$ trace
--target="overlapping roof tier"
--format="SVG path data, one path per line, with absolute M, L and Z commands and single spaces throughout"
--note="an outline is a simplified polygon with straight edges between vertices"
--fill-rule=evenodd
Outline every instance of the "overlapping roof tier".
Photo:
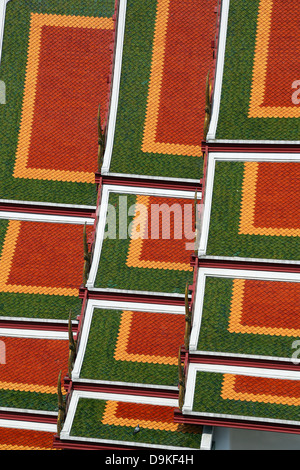
M 182 350 L 182 361 L 189 364 L 185 367 L 186 380 L 184 388 L 185 396 L 181 409 L 175 411 L 175 422 L 189 424 L 204 424 L 299 434 L 299 423 L 297 411 L 297 390 L 299 383 L 298 337 L 299 271 L 300 254 L 299 246 L 299 192 L 298 111 L 297 91 L 298 85 L 294 57 L 287 45 L 296 40 L 298 26 L 290 5 L 285 2 L 269 0 L 246 2 L 224 0 L 222 4 L 215 83 L 212 99 L 212 114 L 206 140 L 202 145 L 205 151 L 203 199 L 204 205 L 199 222 L 201 229 L 198 247 L 197 279 L 193 286 L 193 294 L 188 311 L 192 318 L 190 340 Z
M 186 304 L 196 279 L 196 263 L 190 261 L 195 249 L 195 205 L 201 198 L 201 184 L 203 173 L 202 144 L 208 113 L 207 76 L 213 81 L 219 8 L 217 0 L 184 3 L 176 0 L 152 0 L 146 3 L 106 0 L 95 2 L 1 0 L 0 5 L 1 84 L 5 83 L 6 101 L 1 108 L 0 266 L 2 275 L 0 289 L 0 366 L 2 370 L 0 388 L 0 449 L 161 449 L 178 450 L 211 449 L 212 427 L 175 423 L 174 416 L 178 403 L 182 364 L 178 352 L 186 333 Z M 100 151 L 102 131 L 105 143 L 104 155 Z
M 146 7 L 138 2 L 120 2 L 118 37 L 116 48 L 116 56 L 107 143 L 101 174 L 132 177 L 171 180 L 187 180 L 197 185 L 203 174 L 201 142 L 203 137 L 203 123 L 205 104 L 205 86 L 207 74 L 213 68 L 213 58 L 209 51 L 215 35 L 216 21 L 214 9 L 217 5 L 217 0 L 182 2 L 178 0 L 150 0 Z
M 208 134 L 208 142 L 243 144 L 249 145 L 253 144 L 280 145 L 295 147 L 299 144 L 299 127 L 297 123 L 299 118 L 299 85 L 297 63 L 297 39 L 299 32 L 299 25 L 297 21 L 298 8 L 283 1 L 258 0 L 242 2 L 231 0 L 223 0 L 222 5 L 222 14 L 220 30 L 215 99 L 215 103 L 210 130 Z
M 78 2 L 1 0 L 1 82 L 6 84 L 6 105 L 1 107 L 0 267 L 3 274 L 0 287 L 0 366 L 2 371 L 0 389 L 0 448 L 125 449 L 211 449 L 212 425 L 299 433 L 297 410 L 299 395 L 298 355 L 299 216 L 298 95 L 297 66 L 289 51 L 291 37 L 296 42 L 298 27 L 296 11 L 283 1 L 255 0 L 242 5 L 235 0 L 184 2 L 177 0 L 121 1 Z
M 0 147 L 2 163 L 0 170 L 1 183 L 0 196 L 1 203 L 16 202 L 31 202 L 48 205 L 83 206 L 92 209 L 96 204 L 95 173 L 97 169 L 97 109 L 101 104 L 103 125 L 107 116 L 110 84 L 108 79 L 112 64 L 112 50 L 115 22 L 113 17 L 115 5 L 113 0 L 94 3 L 71 1 L 66 4 L 55 0 L 47 2 L 9 0 L 6 6 L 1 63 L 0 79 L 6 84 L 6 105 L 1 107 L 0 119 L 2 134 Z

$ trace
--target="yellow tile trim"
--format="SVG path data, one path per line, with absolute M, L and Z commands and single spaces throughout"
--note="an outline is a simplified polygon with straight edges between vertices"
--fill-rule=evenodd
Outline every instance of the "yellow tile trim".
M 254 227 L 255 206 L 257 181 L 258 176 L 259 162 L 244 162 L 244 175 L 242 189 L 242 198 L 240 214 L 239 234 L 254 235 L 283 236 L 291 236 L 295 237 L 300 236 L 300 229 L 277 228 L 263 227 Z
M 53 287 L 22 285 L 8 284 L 8 280 L 19 235 L 21 227 L 21 221 L 15 220 L 9 220 L 8 226 L 0 259 L 0 270 L 1 274 L 0 281 L 0 291 L 12 293 L 21 293 L 44 294 L 49 295 L 72 296 L 78 296 L 78 289 Z M 30 277 L 27 281 L 30 282 Z
M 255 326 L 248 326 L 241 323 L 243 308 L 245 285 L 246 279 L 234 279 L 233 284 L 231 306 L 229 319 L 228 330 L 231 333 L 255 334 L 266 335 L 296 337 L 300 337 L 300 330 L 292 328 L 279 328 Z
M 58 450 L 53 448 L 38 447 L 30 446 L 14 445 L 4 444 L 0 444 L 0 450 L 39 450 Z
M 300 106 L 292 106 L 292 100 L 290 107 L 262 106 L 267 86 L 266 81 L 267 67 L 269 52 L 269 46 L 272 15 L 272 8 L 275 0 L 260 0 L 257 25 L 256 42 L 254 61 L 252 76 L 252 81 L 250 103 L 248 115 L 249 118 L 258 118 L 262 117 L 267 118 L 275 118 L 280 117 L 291 118 L 300 117 Z M 292 83 L 291 85 L 291 98 L 292 96 Z
M 16 161 L 13 176 L 16 178 L 23 178 L 90 183 L 94 183 L 95 175 L 93 172 L 86 172 L 27 168 L 33 121 L 39 65 L 42 27 L 46 25 L 60 27 L 73 27 L 99 29 L 113 29 L 114 25 L 112 18 L 94 18 L 45 14 L 31 13 L 31 19 L 28 52 L 25 80 L 24 93 L 20 129 L 16 154 Z
M 140 419 L 136 420 L 123 418 L 116 418 L 116 414 L 118 405 L 118 401 L 108 401 L 106 405 L 102 420 L 102 424 L 115 425 L 133 427 L 135 427 L 138 423 L 141 428 L 155 429 L 160 430 L 173 431 L 177 431 L 178 427 L 178 424 L 172 423 L 166 423 Z
M 133 235 L 130 241 L 126 264 L 129 267 L 164 269 L 186 271 L 191 271 L 194 269 L 187 263 L 182 263 L 159 261 L 142 260 L 141 256 L 143 244 L 143 235 L 147 228 L 147 223 L 150 200 L 150 196 L 137 195 L 135 215 L 132 224 L 132 231 Z
M 177 358 L 165 356 L 136 354 L 128 353 L 127 350 L 130 333 L 133 316 L 133 311 L 122 311 L 120 326 L 114 356 L 114 360 L 129 361 L 147 363 L 152 363 L 172 365 L 177 365 Z
M 235 384 L 236 376 L 232 374 L 224 374 L 224 377 L 222 386 L 221 397 L 224 399 L 237 400 L 253 402 L 270 403 L 286 405 L 292 405 L 299 406 L 300 402 L 300 398 L 271 395 L 260 393 L 262 394 L 257 394 L 237 392 L 234 389 Z
M 36 384 L 19 383 L 0 381 L 0 390 L 10 390 L 26 392 L 33 392 L 42 393 L 53 394 L 57 394 L 57 387 L 53 386 L 40 385 Z M 65 390 L 62 389 L 62 393 L 65 394 Z
M 159 143 L 155 142 L 160 103 L 160 92 L 162 84 L 167 30 L 169 14 L 169 10 L 170 0 L 158 0 L 157 5 L 156 20 L 153 47 L 149 88 L 148 92 L 146 116 L 145 120 L 142 147 L 142 152 L 158 153 L 167 154 L 197 156 L 202 156 L 201 146 L 166 143 Z

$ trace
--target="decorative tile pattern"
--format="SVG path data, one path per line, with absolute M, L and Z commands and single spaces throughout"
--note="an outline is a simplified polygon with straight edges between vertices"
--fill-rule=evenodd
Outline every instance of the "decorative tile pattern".
M 207 250 L 207 254 L 217 256 L 287 260 L 300 260 L 299 237 L 299 215 L 300 211 L 299 176 L 300 163 L 296 162 L 229 162 L 216 162 L 213 197 Z M 275 182 L 282 181 L 282 198 L 275 200 Z
M 104 239 L 94 287 L 101 288 L 109 288 L 176 293 L 184 293 L 186 282 L 191 280 L 192 274 L 192 269 L 189 265 L 190 257 L 194 249 L 194 218 L 193 211 L 194 203 L 193 199 L 185 199 L 150 196 L 142 199 L 135 195 L 110 193 L 109 200 L 111 207 L 116 208 L 115 238 L 108 236 Z M 126 210 L 134 215 L 127 217 L 121 198 L 126 198 Z M 112 220 L 107 218 L 108 225 L 107 234 L 109 234 L 109 224 Z M 119 230 L 120 224 L 123 228 Z
M 242 3 L 235 1 L 230 3 L 224 70 L 220 111 L 216 139 L 245 140 L 299 141 L 299 134 L 297 120 L 300 116 L 299 99 L 299 81 L 296 56 L 299 46 L 297 40 L 299 33 L 299 24 L 297 20 L 299 5 L 295 6 L 283 0 L 256 0 Z
M 24 429 L 5 428 L 1 427 L 0 430 L 0 450 L 53 450 L 53 433 L 43 431 L 39 431 Z
M 1 371 L 0 390 L 0 397 L 1 407 L 12 408 L 37 410 L 42 411 L 58 411 L 57 404 L 57 383 L 60 370 L 64 376 L 67 373 L 68 361 L 68 341 L 64 340 L 50 340 L 38 338 L 6 337 L 1 337 L 1 342 L 5 347 L 5 362 L 0 364 Z
M 54 296 L 58 301 L 58 312 L 64 304 L 63 318 L 68 318 L 70 308 L 75 308 L 77 314 L 79 305 L 78 290 L 83 280 L 83 225 L 45 222 L 39 222 L 2 219 L 0 223 L 2 231 L 0 267 L 2 274 L 0 285 L 0 294 L 3 298 L 3 316 L 44 317 L 56 315 L 53 302 L 49 297 Z M 10 303 L 5 302 L 6 298 L 13 297 L 15 299 L 21 295 L 22 299 L 21 310 L 17 309 L 18 302 L 15 303 L 15 308 L 9 310 Z M 37 312 L 32 309 L 40 301 L 32 299 L 36 296 L 42 296 L 40 307 L 44 306 L 44 312 Z M 93 226 L 87 226 L 87 233 L 91 232 Z
M 183 4 L 177 0 L 152 0 L 142 7 L 134 1 L 127 2 L 126 23 L 122 63 L 122 72 L 113 152 L 110 171 L 116 173 L 136 174 L 193 179 L 199 179 L 202 174 L 201 142 L 203 134 L 205 99 L 205 84 L 207 74 L 212 65 L 211 42 L 214 38 L 216 21 L 214 10 L 217 2 L 213 0 L 190 1 Z
M 94 309 L 93 316 L 79 378 L 90 380 L 98 380 L 168 386 L 177 387 L 178 381 L 178 371 L 177 366 L 179 345 L 183 342 L 185 325 L 184 315 L 153 312 L 144 312 Z
M 194 412 L 210 413 L 242 417 L 246 419 L 257 418 L 267 419 L 271 421 L 278 420 L 293 422 L 299 422 L 299 417 L 298 408 L 300 384 L 298 380 L 276 378 L 270 377 L 256 376 L 210 372 L 203 372 L 197 371 L 196 385 L 193 408 Z
M 298 282 L 283 281 L 268 281 L 255 279 L 228 278 L 208 276 L 205 282 L 205 290 L 200 331 L 198 340 L 197 349 L 203 351 L 218 352 L 242 355 L 252 355 L 279 358 L 286 358 L 291 359 L 294 352 L 293 343 L 300 335 L 299 312 L 300 286 Z
M 124 441 L 128 444 L 144 444 L 183 447 L 200 449 L 200 445 L 202 430 L 202 426 L 192 426 L 176 424 L 173 420 L 174 408 L 167 406 L 151 405 L 139 403 L 105 400 L 100 400 L 80 398 L 77 407 L 70 435 L 80 437 L 85 437 L 89 439 L 108 439 L 114 441 Z M 132 432 L 139 423 L 140 431 L 136 433 Z
M 96 190 L 94 182 L 94 174 L 97 169 L 97 116 L 99 103 L 102 108 L 102 121 L 106 118 L 107 106 L 110 84 L 108 80 L 112 58 L 114 0 L 110 0 L 92 5 L 73 0 L 65 4 L 58 0 L 43 2 L 36 0 L 25 2 L 18 0 L 7 4 L 0 75 L 0 79 L 6 84 L 6 105 L 0 108 L 1 141 L 0 148 L 2 163 L 0 170 L 1 185 L 0 199 L 96 206 Z
M 112 18 L 92 18 L 32 13 L 31 16 L 26 74 L 20 129 L 13 177 L 18 178 L 27 178 L 89 183 L 94 183 L 97 169 L 97 144 L 95 120 L 97 101 L 101 98 L 101 105 L 105 109 L 108 90 L 106 80 L 109 74 L 110 56 L 107 52 L 111 43 L 114 24 Z

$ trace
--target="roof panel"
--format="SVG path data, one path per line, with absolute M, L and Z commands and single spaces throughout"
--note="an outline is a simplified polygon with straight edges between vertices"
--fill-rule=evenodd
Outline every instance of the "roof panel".
M 288 143 L 299 142 L 299 126 L 296 121 L 300 118 L 299 101 L 299 84 L 296 58 L 298 47 L 297 38 L 299 34 L 299 24 L 297 20 L 299 4 L 296 8 L 283 0 L 259 0 L 240 2 L 225 0 L 223 4 L 223 16 L 221 28 L 225 29 L 220 43 L 219 60 L 219 81 L 217 87 L 215 114 L 209 140 L 251 142 L 270 142 L 275 143 L 284 142 Z
M 113 142 L 104 160 L 103 172 L 127 174 L 127 176 L 144 175 L 156 177 L 198 180 L 202 177 L 201 141 L 203 137 L 206 77 L 213 64 L 211 44 L 215 34 L 216 18 L 214 11 L 217 2 L 213 0 L 187 2 L 183 4 L 177 0 L 152 0 L 142 7 L 138 2 L 128 2 L 126 8 L 125 33 L 120 35 L 119 41 L 122 41 L 122 53 L 115 67 L 123 67 L 117 72 L 121 74 L 120 81 L 114 85 L 119 91 L 118 100 L 111 105 L 116 108 L 116 121 L 111 138 Z M 124 8 L 124 2 L 120 2 L 120 8 Z

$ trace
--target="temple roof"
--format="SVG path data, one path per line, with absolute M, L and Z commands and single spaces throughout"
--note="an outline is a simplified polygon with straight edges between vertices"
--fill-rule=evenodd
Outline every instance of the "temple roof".
M 6 103 L 0 106 L 1 141 L 0 146 L 0 367 L 3 373 L 0 385 L 0 448 L 111 449 L 199 450 L 212 448 L 213 425 L 299 433 L 297 406 L 299 399 L 298 355 L 299 317 L 299 156 L 295 150 L 298 140 L 298 70 L 288 50 L 292 45 L 297 52 L 297 5 L 292 11 L 284 1 L 254 0 L 247 2 L 208 0 L 150 0 L 146 2 L 119 0 L 80 1 L 0 0 L 0 83 L 5 83 Z
M 224 0 L 222 4 L 215 98 L 215 105 L 212 118 L 212 123 L 208 136 L 208 141 L 229 141 L 249 144 L 253 142 L 281 144 L 299 143 L 299 132 L 297 122 L 299 115 L 299 87 L 297 63 L 295 57 L 299 46 L 297 40 L 299 29 L 297 18 L 299 6 L 289 5 L 283 0 L 277 1 L 259 0 L 240 2 Z

